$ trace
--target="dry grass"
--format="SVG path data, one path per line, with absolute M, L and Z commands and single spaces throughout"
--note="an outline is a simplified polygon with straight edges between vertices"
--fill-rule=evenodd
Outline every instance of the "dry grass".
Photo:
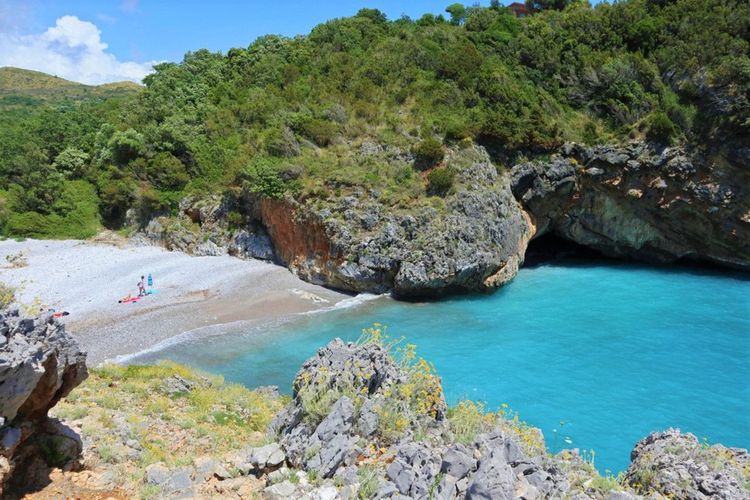
M 283 407 L 284 399 L 248 389 L 237 384 L 226 383 L 221 377 L 200 374 L 184 366 L 172 363 L 150 366 L 129 366 L 109 365 L 93 370 L 88 380 L 54 408 L 51 413 L 79 432 L 84 440 L 84 466 L 91 470 L 104 466 L 114 471 L 115 487 L 135 492 L 141 485 L 145 467 L 156 462 L 163 462 L 170 467 L 188 465 L 197 457 L 205 455 L 220 457 L 241 448 L 263 444 L 267 441 L 265 432 L 272 418 Z M 178 377 L 192 384 L 190 391 L 174 392 L 168 389 Z

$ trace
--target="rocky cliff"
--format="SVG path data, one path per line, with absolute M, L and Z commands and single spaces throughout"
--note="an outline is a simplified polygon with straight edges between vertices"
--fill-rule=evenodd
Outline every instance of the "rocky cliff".
M 86 378 L 85 353 L 81 352 L 77 344 L 65 330 L 64 326 L 51 316 L 43 316 L 36 318 L 20 318 L 17 310 L 0 313 L 0 495 L 4 498 L 12 498 L 13 491 L 42 481 L 48 466 L 70 466 L 81 453 L 81 442 L 77 435 L 56 420 L 47 418 L 48 410 Z
M 377 191 L 355 190 L 351 195 L 337 199 L 304 203 L 290 201 L 262 203 L 261 218 L 282 261 L 303 278 L 313 282 L 351 291 L 382 292 L 390 291 L 399 296 L 428 295 L 460 290 L 476 290 L 500 285 L 513 278 L 521 262 L 531 230 L 528 221 L 510 192 L 507 179 L 499 175 L 483 148 L 454 152 L 445 163 L 457 173 L 455 191 L 444 198 L 434 197 L 407 209 L 384 205 Z
M 532 229 L 528 218 L 512 195 L 507 176 L 500 175 L 483 147 L 470 147 L 448 152 L 444 165 L 455 173 L 454 188 L 445 196 L 422 197 L 409 206 L 389 205 L 380 191 L 353 188 L 346 194 L 325 199 L 283 200 L 264 199 L 253 196 L 229 203 L 220 198 L 184 201 L 177 219 L 153 219 L 137 238 L 159 243 L 171 249 L 182 250 L 201 255 L 229 253 L 243 257 L 275 258 L 305 280 L 339 289 L 358 292 L 392 292 L 398 296 L 431 295 L 452 291 L 485 289 L 501 285 L 514 277 L 521 263 Z M 232 209 L 249 213 L 246 229 L 230 231 L 225 217 Z
M 444 196 L 420 197 L 407 206 L 388 204 L 380 191 L 352 188 L 345 194 L 321 198 L 273 200 L 253 195 L 230 201 L 220 197 L 183 200 L 178 219 L 153 219 L 143 234 L 169 248 L 204 255 L 231 254 L 248 258 L 275 259 L 307 281 L 356 292 L 391 292 L 400 297 L 435 295 L 453 291 L 479 291 L 502 285 L 512 279 L 523 262 L 529 239 L 551 233 L 611 257 L 665 263 L 686 260 L 707 262 L 746 270 L 750 269 L 750 176 L 746 157 L 734 150 L 731 154 L 706 156 L 680 147 L 668 148 L 637 142 L 628 145 L 588 147 L 568 143 L 549 159 L 518 163 L 508 172 L 499 173 L 484 149 L 476 146 L 449 151 L 444 164 L 456 174 L 455 186 Z M 241 229 L 228 227 L 227 218 L 230 213 L 246 213 Z
M 736 159 L 734 164 L 725 158 L 715 156 L 710 159 L 681 148 L 662 148 L 640 142 L 621 147 L 603 146 L 590 148 L 568 143 L 548 161 L 524 163 L 513 168 L 511 174 L 513 193 L 533 218 L 538 235 L 552 233 L 612 257 L 666 263 L 684 260 L 707 262 L 746 270 L 750 268 L 750 168 Z

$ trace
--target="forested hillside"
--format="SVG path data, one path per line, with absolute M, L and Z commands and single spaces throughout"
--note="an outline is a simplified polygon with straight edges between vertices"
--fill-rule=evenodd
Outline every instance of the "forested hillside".
M 614 4 L 573 2 L 561 10 L 543 7 L 567 2 L 535 2 L 541 10 L 519 19 L 502 6 L 478 7 L 449 6 L 445 15 L 389 20 L 378 10 L 363 9 L 354 17 L 333 20 L 315 27 L 308 36 L 289 38 L 267 36 L 223 54 L 200 50 L 186 54 L 182 62 L 159 64 L 141 91 L 93 92 L 88 97 L 23 90 L 0 90 L 0 226 L 4 235 L 43 237 L 88 237 L 102 226 L 120 228 L 130 207 L 142 222 L 154 213 L 173 211 L 179 199 L 192 192 L 260 192 L 267 196 L 323 197 L 358 186 L 379 188 L 389 204 L 403 206 L 451 188 L 451 172 L 439 165 L 445 147 L 478 143 L 488 148 L 499 170 L 521 159 L 549 154 L 567 140 L 593 144 L 644 138 L 663 144 L 682 142 L 706 149 L 715 144 L 747 143 L 750 136 L 750 4 L 743 0 L 630 0 Z M 362 159 L 354 153 L 375 144 L 383 153 Z

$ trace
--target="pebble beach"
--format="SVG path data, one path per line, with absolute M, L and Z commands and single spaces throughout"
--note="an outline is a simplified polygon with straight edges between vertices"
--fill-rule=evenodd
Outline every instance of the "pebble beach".
M 88 363 L 94 366 L 106 361 L 120 360 L 168 341 L 187 332 L 200 331 L 228 323 L 245 322 L 249 325 L 261 323 L 275 318 L 334 306 L 349 296 L 307 283 L 297 278 L 285 268 L 268 262 L 244 260 L 229 256 L 213 257 L 196 257 L 151 246 L 132 246 L 126 239 L 110 237 L 91 241 L 8 240 L 0 242 L 0 282 L 15 288 L 16 301 L 25 312 L 36 313 L 50 309 L 70 313 L 62 319 L 88 354 Z M 141 276 L 153 275 L 155 293 L 132 303 L 122 304 L 117 301 L 129 294 L 137 296 L 137 284 Z

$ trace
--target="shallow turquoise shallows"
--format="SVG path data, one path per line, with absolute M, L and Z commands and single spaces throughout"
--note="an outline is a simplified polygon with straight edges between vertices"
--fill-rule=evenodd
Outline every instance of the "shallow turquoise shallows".
M 446 396 L 451 404 L 465 397 L 484 401 L 490 409 L 506 403 L 530 424 L 542 428 L 551 449 L 572 448 L 595 451 L 595 463 L 601 472 L 625 470 L 633 444 L 650 432 L 673 426 L 727 446 L 750 447 L 750 282 L 746 276 L 687 269 L 668 270 L 606 263 L 553 265 L 523 269 L 515 281 L 495 294 L 415 304 L 379 299 L 348 309 L 303 316 L 261 329 L 193 339 L 135 360 L 142 363 L 167 358 L 194 365 L 250 386 L 277 384 L 285 393 L 302 362 L 333 337 L 355 340 L 362 329 L 377 321 L 388 326 L 391 337 L 407 336 L 407 342 L 417 344 L 420 355 L 433 362 L 443 379 Z

